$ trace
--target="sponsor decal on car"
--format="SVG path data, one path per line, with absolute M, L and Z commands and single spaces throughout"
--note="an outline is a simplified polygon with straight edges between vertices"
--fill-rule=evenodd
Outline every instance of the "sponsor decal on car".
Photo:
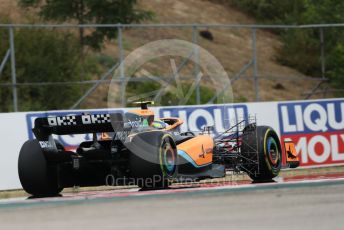
M 48 141 L 39 141 L 39 143 L 42 149 L 43 148 L 54 148 L 54 146 Z
M 295 146 L 301 160 L 301 166 L 329 165 L 334 164 L 344 163 L 344 100 L 330 100 L 328 101 L 310 102 L 282 103 L 278 104 L 278 114 L 282 140 L 286 138 L 291 138 L 296 145 Z
M 57 112 L 56 111 L 41 113 L 30 113 L 26 114 L 26 118 L 28 134 L 29 139 L 35 139 L 32 129 L 34 128 L 34 122 L 36 118 L 43 117 L 47 117 L 48 123 L 51 126 L 70 126 L 77 125 L 75 117 L 77 115 L 82 115 L 82 123 L 86 125 L 89 124 L 100 124 L 110 122 L 110 117 L 109 113 L 123 112 L 123 110 L 104 110 L 106 111 L 98 110 L 90 110 L 86 111 L 79 111 Z M 76 135 L 53 135 L 54 139 L 58 140 L 68 150 L 75 150 L 80 143 L 84 141 L 88 141 L 92 140 L 92 134 L 78 134 Z M 41 146 L 46 144 L 42 143 Z M 101 136 L 101 133 L 98 134 Z

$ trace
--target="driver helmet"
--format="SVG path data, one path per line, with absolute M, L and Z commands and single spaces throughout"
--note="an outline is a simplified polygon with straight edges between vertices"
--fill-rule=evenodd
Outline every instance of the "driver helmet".
M 167 126 L 167 124 L 163 121 L 159 119 L 155 119 L 152 123 L 151 125 L 153 128 L 160 129 L 165 129 Z

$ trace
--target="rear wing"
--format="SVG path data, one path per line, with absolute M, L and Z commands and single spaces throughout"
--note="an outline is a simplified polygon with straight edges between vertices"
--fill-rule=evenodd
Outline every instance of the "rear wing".
M 111 114 L 90 114 L 78 115 L 60 116 L 54 117 L 36 118 L 34 123 L 36 124 L 32 130 L 38 140 L 48 140 L 51 134 L 61 135 L 76 134 L 94 133 L 107 132 L 114 132 L 119 131 L 130 128 L 133 126 L 132 122 L 124 122 L 123 115 L 122 113 L 115 113 Z

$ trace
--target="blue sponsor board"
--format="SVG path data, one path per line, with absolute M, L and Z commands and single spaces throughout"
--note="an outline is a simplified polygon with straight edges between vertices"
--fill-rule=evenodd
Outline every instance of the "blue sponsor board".
M 314 101 L 298 102 L 282 103 L 278 104 L 278 112 L 282 141 L 285 137 L 291 139 L 295 144 L 301 160 L 301 166 L 331 165 L 344 163 L 344 100 L 324 100 L 322 101 Z
M 248 110 L 246 105 L 238 104 L 233 105 L 221 105 L 199 106 L 177 107 L 171 107 L 161 108 L 159 111 L 159 117 L 179 117 L 184 120 L 185 123 L 182 125 L 181 130 L 182 132 L 187 131 L 201 131 L 204 126 L 214 126 L 215 130 L 215 134 L 221 132 L 227 129 L 241 121 L 248 118 Z
M 184 120 L 184 124 L 182 126 L 180 131 L 201 131 L 204 126 L 214 126 L 215 130 L 214 129 L 215 134 L 223 131 L 243 120 L 248 118 L 248 110 L 246 105 L 238 104 L 233 105 L 222 105 L 198 106 L 176 107 L 164 107 L 157 109 L 156 117 L 179 117 Z M 90 114 L 96 114 L 120 112 L 125 110 L 99 110 L 77 111 L 71 111 L 61 112 L 57 111 L 38 113 L 30 113 L 26 115 L 28 133 L 29 139 L 33 139 L 35 135 L 31 132 L 34 125 L 34 120 L 39 117 L 80 115 L 85 113 Z M 83 141 L 92 139 L 92 134 L 79 134 L 77 135 L 69 135 L 55 136 L 65 147 L 74 147 Z
M 309 133 L 339 131 L 344 130 L 344 100 L 330 100 L 326 101 L 314 101 L 306 102 L 284 103 L 279 103 L 278 106 L 279 123 L 281 127 L 281 134 L 295 134 L 302 133 L 306 134 Z

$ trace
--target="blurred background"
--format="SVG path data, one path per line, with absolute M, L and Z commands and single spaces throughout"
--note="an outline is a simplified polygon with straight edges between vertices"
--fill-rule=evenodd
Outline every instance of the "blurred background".
M 69 109 L 107 108 L 108 87 L 114 71 L 122 60 L 132 51 L 149 42 L 161 39 L 180 39 L 192 42 L 206 49 L 218 59 L 225 69 L 231 81 L 234 95 L 234 102 L 271 101 L 343 97 L 344 93 L 344 29 L 340 23 L 344 20 L 344 2 L 337 0 L 299 0 L 283 1 L 251 0 L 119 0 L 107 1 L 85 0 L 63 0 L 55 1 L 33 0 L 0 0 L 0 112 Z M 144 69 L 136 72 L 124 89 L 128 97 L 162 88 L 158 81 L 154 80 L 146 75 L 167 79 L 171 74 L 170 59 L 162 58 L 145 64 Z M 178 73 L 186 90 L 196 78 L 198 67 L 194 64 L 177 58 Z M 205 78 L 186 104 L 204 104 L 214 97 L 214 85 L 209 84 Z M 166 92 L 161 101 L 161 105 L 174 105 L 177 101 L 173 92 Z M 127 106 L 126 101 L 117 106 Z

